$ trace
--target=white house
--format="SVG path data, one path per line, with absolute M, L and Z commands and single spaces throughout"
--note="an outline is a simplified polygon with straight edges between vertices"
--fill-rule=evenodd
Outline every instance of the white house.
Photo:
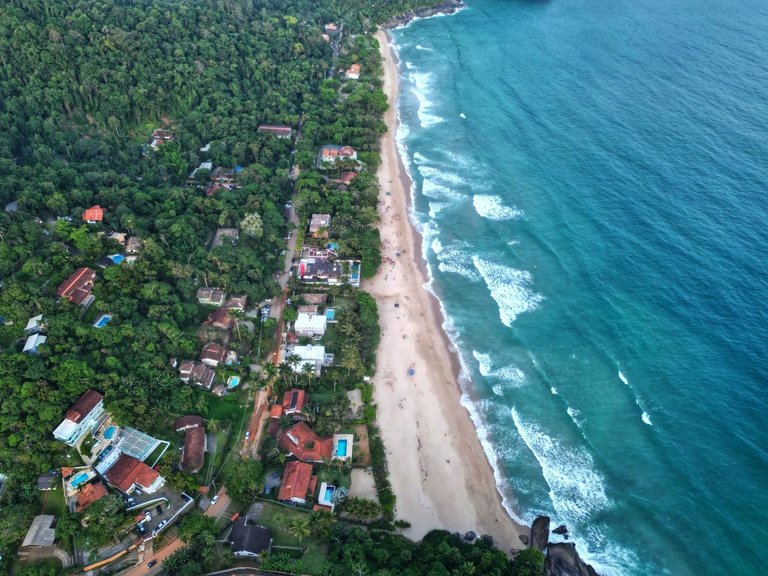
M 307 346 L 295 346 L 292 350 L 288 351 L 288 355 L 286 359 L 292 355 L 296 355 L 302 359 L 299 363 L 291 365 L 292 370 L 297 373 L 301 373 L 304 365 L 309 365 L 313 367 L 316 376 L 319 376 L 320 372 L 322 366 L 330 365 L 332 362 L 332 355 L 326 355 L 324 346 L 315 346 L 309 345 Z
M 47 339 L 47 337 L 38 333 L 29 336 L 26 341 L 23 350 L 23 352 L 34 354 L 36 354 L 38 346 L 45 343 Z
M 101 417 L 104 413 L 103 398 L 102 394 L 94 390 L 89 389 L 83 394 L 67 412 L 65 418 L 53 432 L 55 438 L 64 442 L 70 446 L 74 446 L 85 433 L 90 432 L 98 426 Z
M 325 313 L 318 313 L 315 309 L 315 312 L 299 312 L 294 325 L 295 332 L 301 336 L 321 336 L 325 334 L 327 323 L 327 319 Z
M 44 315 L 40 314 L 31 318 L 30 318 L 25 328 L 25 332 L 32 334 L 38 333 L 43 329 L 42 322 L 43 316 Z

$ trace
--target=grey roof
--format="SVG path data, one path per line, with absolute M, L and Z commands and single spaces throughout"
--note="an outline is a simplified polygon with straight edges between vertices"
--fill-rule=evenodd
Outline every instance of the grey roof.
M 37 482 L 37 488 L 40 490 L 47 490 L 54 489 L 57 484 L 57 476 L 50 474 L 43 474 L 38 477 Z
M 22 547 L 31 546 L 39 546 L 43 547 L 52 546 L 55 540 L 55 529 L 52 527 L 55 521 L 55 516 L 51 515 L 37 515 L 34 519 L 22 543 Z
M 248 516 L 240 518 L 234 522 L 229 538 L 233 553 L 244 552 L 254 554 L 258 554 L 270 548 L 271 544 L 271 536 L 269 530 L 265 527 L 248 523 Z

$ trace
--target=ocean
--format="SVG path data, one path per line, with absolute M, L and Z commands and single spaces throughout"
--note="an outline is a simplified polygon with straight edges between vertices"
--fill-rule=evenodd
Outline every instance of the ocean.
M 441 301 L 448 331 L 462 359 L 464 398 L 494 468 L 505 507 L 527 524 L 540 513 L 566 525 L 582 556 L 603 574 L 760 575 L 768 573 L 760 554 L 768 534 L 768 142 L 768 112 L 768 4 L 754 0 L 624 1 L 596 4 L 558 0 L 470 0 L 468 8 L 454 15 L 419 20 L 392 32 L 401 71 L 399 147 L 414 181 L 412 218 L 421 230 L 432 290 Z

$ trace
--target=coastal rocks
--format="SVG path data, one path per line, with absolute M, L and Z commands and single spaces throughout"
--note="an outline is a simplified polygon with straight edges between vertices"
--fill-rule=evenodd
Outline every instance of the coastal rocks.
M 527 546 L 529 543 L 529 539 L 527 535 L 519 535 L 519 537 L 522 543 Z
M 566 526 L 567 525 L 561 525 L 551 531 L 553 532 L 552 533 L 560 535 L 564 535 L 567 534 L 568 530 Z
M 549 536 L 550 517 L 545 516 L 539 516 L 534 521 L 531 528 L 530 547 L 537 549 L 543 552 L 547 547 Z
M 545 572 L 546 576 L 599 576 L 597 572 L 589 565 L 583 562 L 575 548 L 575 544 L 571 543 L 554 543 L 548 545 L 545 563 Z
M 381 24 L 382 28 L 389 29 L 404 26 L 416 18 L 425 18 L 441 14 L 452 14 L 465 7 L 463 0 L 445 0 L 430 7 L 413 10 L 410 10 Z
M 464 540 L 467 542 L 474 542 L 477 537 L 476 533 L 472 531 L 468 531 L 464 536 Z

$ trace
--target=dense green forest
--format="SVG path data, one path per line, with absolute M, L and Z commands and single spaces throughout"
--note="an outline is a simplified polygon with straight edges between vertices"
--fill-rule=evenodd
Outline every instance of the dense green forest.
M 378 145 L 386 103 L 379 79 L 381 69 L 376 43 L 367 33 L 379 22 L 430 0 L 198 0 L 9 0 L 0 4 L 0 473 L 5 478 L 0 495 L 0 553 L 6 559 L 39 509 L 34 479 L 49 469 L 79 460 L 51 435 L 68 407 L 89 387 L 104 392 L 106 407 L 118 421 L 167 438 L 173 418 L 193 410 L 208 419 L 226 416 L 228 408 L 207 393 L 181 383 L 170 359 L 196 357 L 204 340 L 198 329 L 212 308 L 198 305 L 194 292 L 203 285 L 221 286 L 256 303 L 280 292 L 272 275 L 282 267 L 288 221 L 283 206 L 291 199 L 302 222 L 315 212 L 334 214 L 333 237 L 341 257 L 361 259 L 364 278 L 373 275 L 381 262 L 376 221 Z M 329 568 L 329 576 L 360 561 L 377 574 L 516 574 L 504 556 L 484 544 L 469 547 L 437 535 L 422 546 L 450 546 L 462 564 L 399 571 L 426 550 L 393 535 L 338 528 L 332 549 L 338 570 Z M 363 373 L 374 367 L 378 330 L 375 302 L 365 293 L 354 297 L 355 314 L 340 318 L 356 344 L 342 349 L 343 372 Z M 87 310 L 54 297 L 58 284 L 83 265 L 97 270 L 93 303 Z M 357 148 L 359 175 L 341 191 L 335 179 L 349 166 L 316 169 L 317 149 L 327 143 Z M 99 259 L 124 250 L 109 232 L 142 238 L 143 248 L 132 265 L 97 267 Z M 189 175 L 203 161 L 227 171 L 237 168 L 234 187 L 205 194 L 209 171 Z M 234 344 L 246 365 L 259 360 L 256 353 L 273 324 L 262 331 L 237 333 Z M 42 313 L 47 340 L 35 354 L 21 353 L 28 318 Z M 108 525 L 115 502 L 106 500 L 91 512 L 91 541 Z M 322 37 L 324 23 L 344 24 L 338 52 Z M 282 139 L 256 130 L 262 123 L 290 125 L 295 138 Z M 217 228 L 240 228 L 239 240 L 211 246 Z M 148 144 L 154 127 L 171 130 L 175 138 L 153 150 Z M 80 217 L 94 203 L 104 208 L 104 221 L 88 225 Z M 378 475 L 385 476 L 384 450 L 376 436 L 371 438 Z M 254 488 L 230 473 L 234 493 L 246 500 Z M 360 62 L 363 72 L 358 81 L 344 81 L 343 69 Z M 60 531 L 76 535 L 80 517 L 66 516 Z M 105 312 L 114 318 L 106 328 L 94 329 L 93 321 Z M 186 483 L 165 464 L 162 472 L 179 488 Z M 389 546 L 402 552 L 397 562 L 379 556 Z M 390 492 L 383 509 L 391 510 L 395 504 Z

